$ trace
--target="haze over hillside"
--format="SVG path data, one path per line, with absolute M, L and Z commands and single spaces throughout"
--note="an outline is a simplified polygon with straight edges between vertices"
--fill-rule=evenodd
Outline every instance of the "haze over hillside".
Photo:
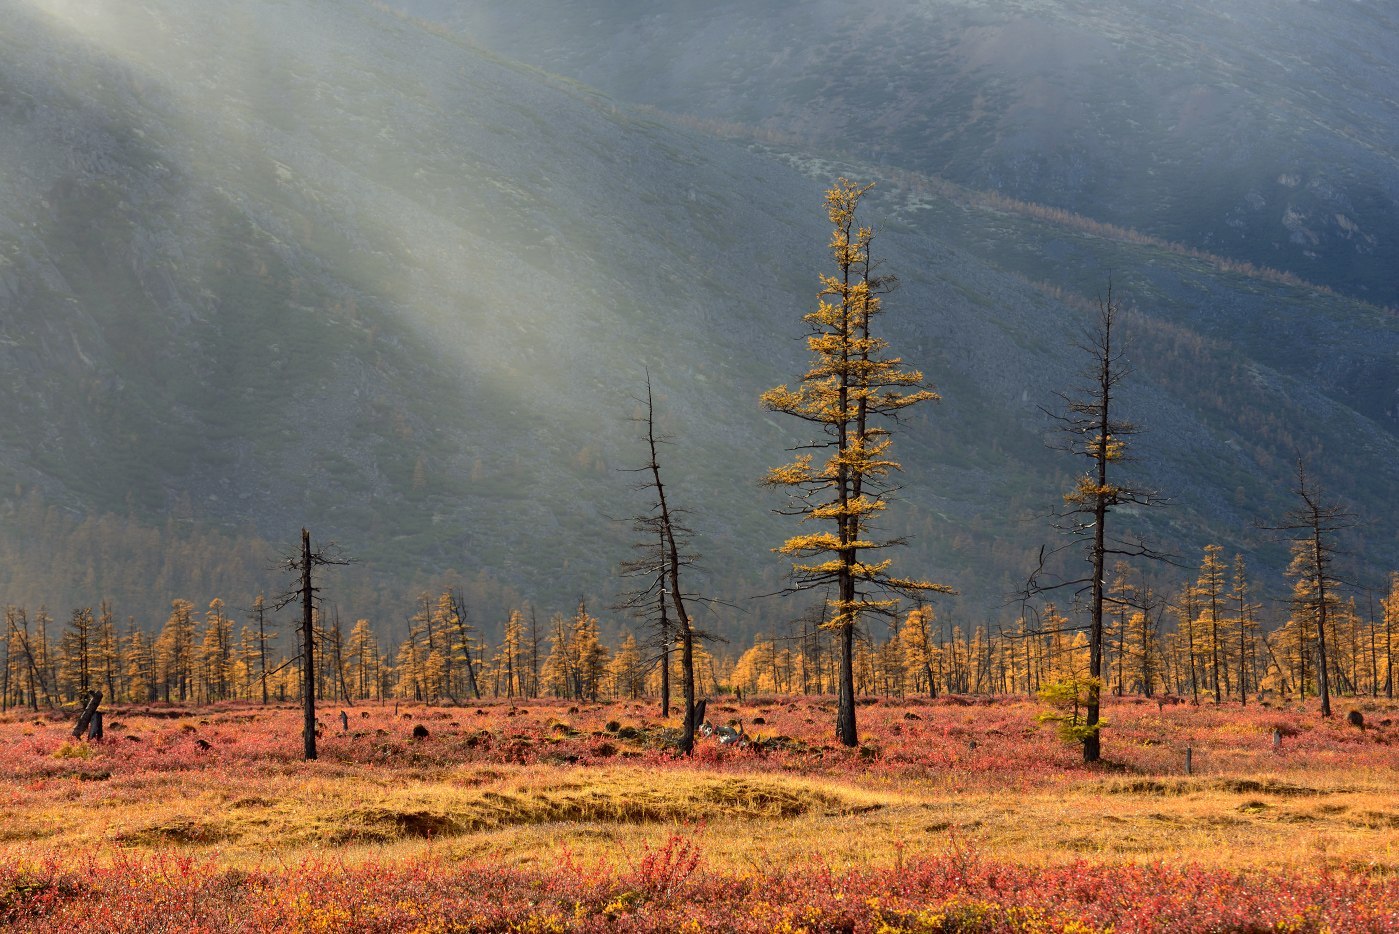
M 153 623 L 173 596 L 241 602 L 282 583 L 266 567 L 303 524 L 363 560 L 338 578 L 338 600 L 392 632 L 420 588 L 461 585 L 488 632 L 508 606 L 528 598 L 544 610 L 614 599 L 616 563 L 629 556 L 626 517 L 642 507 L 619 468 L 641 463 L 634 402 L 648 369 L 659 388 L 669 475 L 708 571 L 700 586 L 738 603 L 708 624 L 736 635 L 787 617 L 802 605 L 746 598 L 779 587 L 784 565 L 768 550 L 792 530 L 756 480 L 804 435 L 757 408 L 761 390 L 799 376 L 806 359 L 800 315 L 812 307 L 829 235 L 820 193 L 838 174 L 881 182 L 866 205 L 880 261 L 902 280 L 886 319 L 893 348 L 926 372 L 945 402 L 900 426 L 894 446 L 907 471 L 891 531 L 913 535 L 900 566 L 962 589 L 958 612 L 990 617 L 1049 533 L 1031 517 L 1056 503 L 1075 465 L 1044 449 L 1042 406 L 1073 383 L 1084 305 L 1109 279 L 1137 310 L 1128 323 L 1137 371 L 1123 401 L 1127 416 L 1145 426 L 1138 477 L 1178 501 L 1142 529 L 1187 555 L 1210 539 L 1250 552 L 1259 570 L 1280 568 L 1282 551 L 1250 526 L 1283 510 L 1295 455 L 1312 455 L 1325 482 L 1367 518 L 1388 515 L 1399 476 L 1399 321 L 1375 306 L 927 179 L 912 170 L 957 166 L 899 160 L 902 122 L 869 129 L 836 122 L 812 138 L 847 155 L 724 139 L 482 49 L 483 35 L 458 35 L 361 2 L 156 0 L 132 7 L 74 0 L 0 0 L 0 400 L 0 489 L 5 490 L 0 601 L 56 610 L 105 598 Z M 1373 297 L 1392 262 L 1378 210 L 1346 212 L 1375 246 L 1341 262 L 1331 228 L 1313 250 L 1327 273 L 1247 249 L 1223 249 Z M 1213 200 L 1135 164 L 1170 196 L 1059 202 L 1174 237 L 1175 213 Z M 1382 136 L 1335 152 L 1337 169 L 1399 191 Z M 1399 565 L 1393 532 L 1367 532 L 1356 561 L 1380 570 Z M 893 86 L 888 105 L 918 110 L 907 89 Z M 561 66 L 591 53 L 582 45 L 549 58 Z M 683 29 L 656 13 L 636 28 Z M 681 111 L 679 86 L 653 101 Z M 756 78 L 733 75 L 735 99 Z
M 1065 0 L 891 0 L 854 4 L 822 0 L 798 4 L 721 0 L 635 4 L 614 0 L 561 6 L 545 0 L 393 0 L 396 6 L 449 24 L 485 47 L 582 80 L 620 98 L 787 135 L 804 143 L 1063 208 L 1237 258 L 1287 270 L 1382 304 L 1399 305 L 1399 220 L 1399 9 L 1377 0 L 1346 2 L 1163 0 L 1151 4 Z

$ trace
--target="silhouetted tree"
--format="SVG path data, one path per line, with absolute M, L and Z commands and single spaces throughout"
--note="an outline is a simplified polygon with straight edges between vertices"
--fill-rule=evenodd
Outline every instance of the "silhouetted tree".
M 634 527 L 648 540 L 642 543 L 643 557 L 623 565 L 623 574 L 642 579 L 646 584 L 627 596 L 626 605 L 637 608 L 655 606 L 656 643 L 662 668 L 663 715 L 668 715 L 669 697 L 669 663 L 672 641 L 679 643 L 684 714 L 680 748 L 686 756 L 692 751 L 696 728 L 696 695 L 695 658 L 697 642 L 708 636 L 696 630 L 686 600 L 695 596 L 684 591 L 681 579 L 682 568 L 691 568 L 694 558 L 687 548 L 688 530 L 677 522 L 678 512 L 668 500 L 659 462 L 659 446 L 666 441 L 656 431 L 654 398 L 649 372 L 646 379 L 645 415 L 638 419 L 644 426 L 649 462 L 634 471 L 650 475 L 638 485 L 652 497 L 651 512 L 634 519 Z M 674 610 L 675 617 L 673 641 L 668 607 Z
M 1163 502 L 1156 492 L 1124 485 L 1111 468 L 1126 459 L 1128 439 L 1138 432 L 1136 426 L 1115 416 L 1116 391 L 1128 372 L 1119 347 L 1114 344 L 1114 328 L 1119 319 L 1119 310 L 1110 284 L 1104 297 L 1099 299 L 1096 323 L 1080 346 L 1091 360 L 1083 375 L 1085 384 L 1073 393 L 1058 393 L 1063 413 L 1045 411 L 1062 431 L 1061 451 L 1089 460 L 1089 468 L 1079 476 L 1073 489 L 1064 494 L 1065 508 L 1052 514 L 1057 527 L 1068 539 L 1062 547 L 1085 544 L 1090 576 L 1046 585 L 1039 580 L 1045 565 L 1045 552 L 1042 548 L 1039 566 L 1031 576 L 1026 595 L 1069 587 L 1088 593 L 1090 619 L 1088 629 L 1089 676 L 1086 684 L 1083 728 L 1076 734 L 1082 738 L 1085 762 L 1098 761 L 1101 755 L 1100 715 L 1103 663 L 1106 569 L 1109 558 L 1166 557 L 1141 543 L 1112 538 L 1106 533 L 1107 517 L 1115 507 L 1128 504 L 1153 507 Z
M 318 567 L 349 564 L 349 560 L 340 556 L 332 544 L 322 550 L 312 551 L 309 531 L 303 527 L 301 531 L 301 546 L 299 552 L 285 558 L 283 567 L 297 575 L 295 586 L 282 595 L 274 605 L 278 610 L 298 601 L 303 611 L 300 630 L 303 696 L 303 733 L 304 759 L 311 760 L 317 759 L 316 738 L 316 693 L 315 634 L 314 620 L 316 599 L 321 588 L 314 586 L 314 569 Z

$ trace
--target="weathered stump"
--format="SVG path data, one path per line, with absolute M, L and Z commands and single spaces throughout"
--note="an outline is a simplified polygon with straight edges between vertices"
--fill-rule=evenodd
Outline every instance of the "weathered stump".
M 99 692 L 92 692 L 85 698 L 84 706 L 72 733 L 74 738 L 82 738 L 83 734 L 87 731 L 101 701 L 103 695 Z

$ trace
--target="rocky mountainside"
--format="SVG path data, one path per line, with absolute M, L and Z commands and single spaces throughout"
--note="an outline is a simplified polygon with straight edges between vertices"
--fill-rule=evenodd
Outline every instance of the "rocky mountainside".
M 362 560 L 336 583 L 343 611 L 395 631 L 420 588 L 462 586 L 487 632 L 521 598 L 546 609 L 611 602 L 631 535 L 621 518 L 642 509 L 623 471 L 643 458 L 633 418 L 647 370 L 657 384 L 676 499 L 689 508 L 710 591 L 735 603 L 709 624 L 737 637 L 787 617 L 795 604 L 747 597 L 780 587 L 782 564 L 769 550 L 792 530 L 756 480 L 804 436 L 757 408 L 757 394 L 802 372 L 801 314 L 812 306 L 829 234 L 820 193 L 839 174 L 880 182 L 866 206 L 884 268 L 902 280 L 886 317 L 893 346 L 937 384 L 945 402 L 908 420 L 895 438 L 906 481 L 889 531 L 913 536 L 900 565 L 963 589 L 960 613 L 991 617 L 1049 533 L 1033 516 L 1053 506 L 1075 467 L 1045 449 L 1042 406 L 1073 383 L 1085 305 L 1109 280 L 1130 303 L 1135 377 L 1122 404 L 1147 430 L 1136 470 L 1180 505 L 1140 520 L 1142 530 L 1188 555 L 1209 539 L 1248 551 L 1260 569 L 1281 567 L 1281 552 L 1250 525 L 1286 507 L 1287 478 L 1298 452 L 1316 458 L 1322 478 L 1365 516 L 1384 516 L 1399 480 L 1399 322 L 1376 306 L 853 155 L 838 160 L 795 145 L 732 140 L 634 107 L 378 5 L 322 0 L 155 0 L 124 7 L 81 0 L 0 0 L 0 377 L 1 602 L 65 610 L 109 596 L 119 611 L 155 623 L 173 596 L 243 602 L 280 584 L 268 566 L 303 524 Z M 1399 564 L 1392 533 L 1358 541 L 1358 560 L 1379 569 Z
M 450 25 L 485 47 L 572 77 L 620 98 L 788 136 L 806 146 L 842 152 L 1076 212 L 1249 262 L 1279 268 L 1383 305 L 1399 305 L 1399 40 L 1399 9 L 1377 0 L 1327 4 L 1309 2 L 1168 0 L 1145 5 L 1124 0 L 884 0 L 856 5 L 825 0 L 796 4 L 724 0 L 635 4 L 616 1 L 560 6 L 544 0 L 394 0 L 397 6 Z

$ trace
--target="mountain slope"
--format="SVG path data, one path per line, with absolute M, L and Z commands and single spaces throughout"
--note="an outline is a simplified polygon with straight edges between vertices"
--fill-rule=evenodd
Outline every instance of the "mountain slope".
M 394 632 L 418 588 L 463 585 L 487 631 L 521 598 L 550 609 L 611 599 L 630 533 L 612 518 L 642 509 L 618 468 L 642 462 L 632 417 L 647 368 L 658 385 L 675 494 L 691 511 L 711 590 L 740 604 L 710 623 L 735 635 L 786 618 L 794 604 L 745 598 L 780 586 L 781 562 L 768 552 L 790 529 L 756 479 L 803 435 L 757 410 L 757 394 L 802 372 L 801 316 L 812 304 L 828 238 L 820 192 L 838 172 L 874 179 L 879 167 L 826 162 L 799 151 L 747 146 L 667 123 L 370 5 L 322 2 L 153 2 L 117 11 L 102 3 L 0 0 L 0 119 L 0 361 L 7 418 L 0 430 L 0 469 L 8 497 L 0 600 L 63 607 L 114 596 L 120 613 L 155 622 L 172 596 L 242 600 L 279 584 L 267 565 L 303 524 L 362 559 L 336 586 L 345 609 Z M 1073 467 L 1044 451 L 1042 405 L 1073 382 L 1082 300 L 1112 278 L 1140 309 L 1133 326 L 1142 364 L 1123 404 L 1148 429 L 1140 471 L 1182 504 L 1144 528 L 1183 550 L 1217 539 L 1280 563 L 1248 522 L 1277 512 L 1295 451 L 1326 450 L 1324 476 L 1365 513 L 1382 513 L 1399 478 L 1393 361 L 1399 338 L 1393 316 L 1328 293 L 1225 269 L 1201 259 L 891 171 L 868 203 L 881 259 L 903 282 L 887 317 L 893 347 L 926 371 L 946 400 L 899 430 L 895 449 L 908 469 L 891 531 L 915 536 L 902 561 L 912 571 L 960 586 L 968 612 L 985 615 L 1020 582 L 1046 531 L 1027 517 L 1054 504 Z M 1363 556 L 1384 568 L 1399 561 L 1391 538 Z M 177 556 L 152 567 L 153 547 Z
M 1399 222 L 1399 17 L 1391 5 L 1366 0 L 1337 4 L 1171 0 L 1144 5 L 1130 2 L 914 0 L 777 4 L 730 0 L 636 4 L 611 2 L 560 7 L 544 0 L 453 3 L 446 0 L 394 0 L 397 7 L 449 24 L 485 47 L 577 78 L 620 98 L 787 135 L 810 147 L 826 148 L 1059 207 L 1251 262 L 1280 268 L 1382 304 L 1399 305 Z

